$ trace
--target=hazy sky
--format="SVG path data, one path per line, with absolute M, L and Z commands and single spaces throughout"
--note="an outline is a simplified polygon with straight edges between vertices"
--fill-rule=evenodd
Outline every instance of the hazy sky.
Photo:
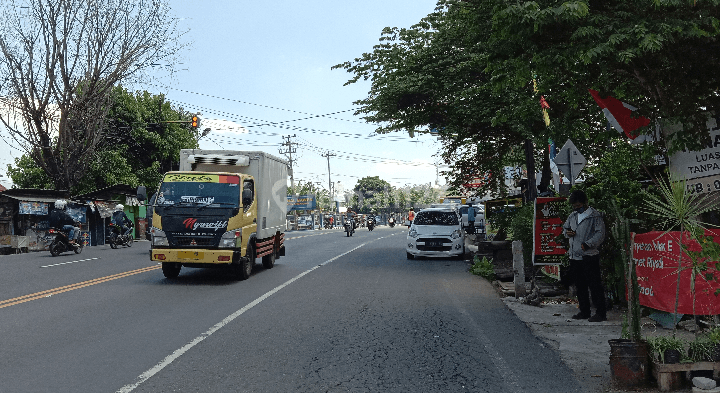
M 375 127 L 352 115 L 355 101 L 366 97 L 370 83 L 342 86 L 352 76 L 343 70 L 330 70 L 331 66 L 358 57 L 376 45 L 384 26 L 409 27 L 434 10 L 436 0 L 366 0 L 361 2 L 333 0 L 287 1 L 264 2 L 241 0 L 203 1 L 171 0 L 174 15 L 180 19 L 180 30 L 189 29 L 186 39 L 192 43 L 182 64 L 176 66 L 175 78 L 158 84 L 127 87 L 163 94 L 176 106 L 201 114 L 201 128 L 211 128 L 212 132 L 201 143 L 201 149 L 260 150 L 277 155 L 284 136 L 296 134 L 295 180 L 319 182 L 326 189 L 328 182 L 327 160 L 321 155 L 328 150 L 337 155 L 330 160 L 332 182 L 340 181 L 344 188 L 352 188 L 358 179 L 367 176 L 378 176 L 396 186 L 435 182 L 438 144 L 432 136 L 423 135 L 411 140 L 407 134 L 373 137 Z M 7 155 L 0 152 L 0 174 L 5 175 L 6 164 L 20 152 L 11 149 Z M 342 111 L 330 117 L 292 121 Z M 286 121 L 282 126 L 256 125 Z M 6 176 L 0 182 L 7 185 Z

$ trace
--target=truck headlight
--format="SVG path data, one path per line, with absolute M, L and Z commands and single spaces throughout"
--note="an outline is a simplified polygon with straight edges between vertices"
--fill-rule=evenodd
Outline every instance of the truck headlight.
M 454 231 L 453 231 L 451 235 L 452 239 L 457 239 L 461 238 L 462 234 L 461 235 L 461 230 L 457 229 Z
M 168 241 L 167 236 L 164 231 L 154 227 L 152 227 L 150 232 L 151 232 L 152 245 L 155 246 L 167 246 L 169 245 Z
M 242 232 L 239 230 L 231 230 L 233 231 L 228 231 L 223 234 L 220 240 L 219 246 L 217 247 L 224 248 L 235 248 L 238 240 L 239 238 L 241 244 L 242 240 Z
M 416 232 L 415 228 L 414 228 L 409 231 L 408 236 L 412 238 L 416 238 L 418 235 L 417 231 Z

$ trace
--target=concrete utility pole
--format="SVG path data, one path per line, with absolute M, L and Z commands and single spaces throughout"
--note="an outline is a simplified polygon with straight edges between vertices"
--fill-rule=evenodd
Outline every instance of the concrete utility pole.
M 281 145 L 288 148 L 286 150 L 280 149 L 279 152 L 281 154 L 286 155 L 290 164 L 290 171 L 291 187 L 295 192 L 294 185 L 293 162 L 292 154 L 296 152 L 295 145 L 296 147 L 297 143 L 290 140 L 296 136 L 294 133 L 292 136 L 283 136 L 284 141 Z
M 328 152 L 322 155 L 322 157 L 326 157 L 328 162 L 328 179 L 329 189 L 328 187 L 331 206 L 332 206 L 333 201 L 332 188 L 331 176 L 330 167 L 330 157 L 333 157 L 337 155 L 333 153 Z

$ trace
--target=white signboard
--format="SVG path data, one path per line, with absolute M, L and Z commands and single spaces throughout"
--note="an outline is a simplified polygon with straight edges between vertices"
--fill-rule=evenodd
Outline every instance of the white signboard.
M 699 151 L 684 151 L 675 153 L 670 159 L 670 170 L 675 174 L 687 180 L 687 185 L 689 190 L 694 193 L 706 193 L 720 191 L 720 116 L 710 117 L 707 123 L 710 135 L 707 147 Z

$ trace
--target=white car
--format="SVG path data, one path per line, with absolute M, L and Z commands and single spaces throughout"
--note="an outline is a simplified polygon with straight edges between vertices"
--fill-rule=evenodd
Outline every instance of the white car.
M 464 240 L 464 233 L 462 229 L 460 217 L 455 209 L 451 208 L 430 208 L 424 209 L 417 213 L 408 233 L 406 250 L 408 259 L 413 259 L 416 257 L 445 257 L 460 256 L 465 253 Z

